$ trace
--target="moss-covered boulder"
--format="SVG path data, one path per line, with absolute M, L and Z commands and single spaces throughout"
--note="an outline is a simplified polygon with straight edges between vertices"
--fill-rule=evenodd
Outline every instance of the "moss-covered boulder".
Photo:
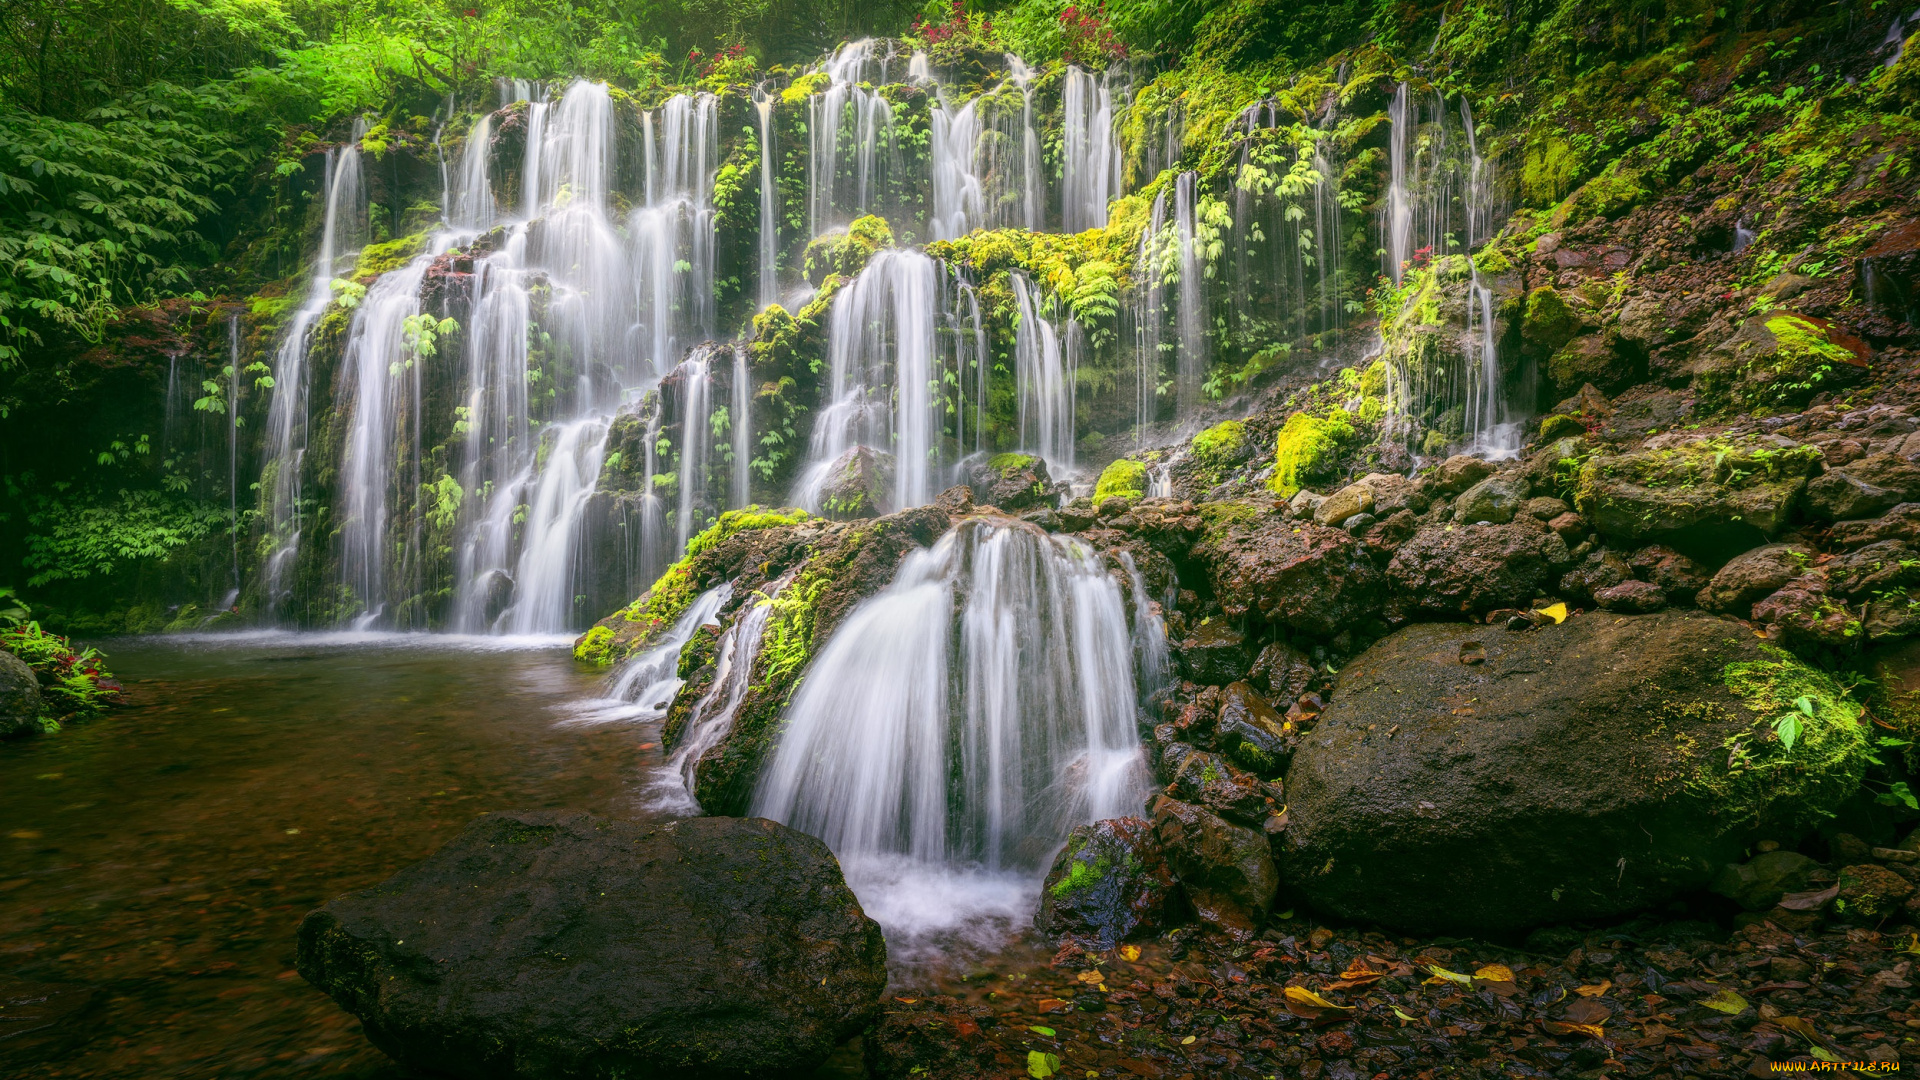
M 1119 496 L 1131 499 L 1142 497 L 1146 491 L 1148 479 L 1146 465 L 1140 461 L 1123 458 L 1112 462 L 1104 468 L 1097 481 L 1093 501 L 1097 504 L 1108 496 Z
M 1289 498 L 1307 484 L 1329 479 L 1337 462 L 1342 444 L 1355 436 L 1356 431 L 1351 418 L 1344 409 L 1336 408 L 1323 418 L 1302 412 L 1290 416 L 1277 436 L 1274 468 L 1268 483 L 1269 488 L 1283 498 Z
M 1591 615 L 1524 633 L 1460 624 L 1418 625 L 1393 633 L 1343 668 L 1316 730 L 1301 745 L 1286 779 L 1290 821 L 1280 851 L 1283 877 L 1302 897 L 1327 914 L 1423 931 L 1502 934 L 1542 923 L 1613 917 L 1703 887 L 1758 838 L 1789 842 L 1858 791 L 1869 755 L 1859 711 L 1830 677 L 1761 642 L 1741 623 L 1696 612 L 1669 611 L 1643 616 Z M 1775 720 L 1791 712 L 1802 726 L 1791 748 L 1775 732 Z
M 1822 391 L 1835 391 L 1860 382 L 1866 373 L 1865 358 L 1832 337 L 1831 326 L 1799 315 L 1777 312 L 1746 319 L 1737 333 L 1704 354 L 1691 368 L 1692 388 L 1702 412 L 1746 412 L 1760 415 L 1797 409 Z
M 975 461 L 967 471 L 966 478 L 976 504 L 1012 511 L 1020 511 L 1054 504 L 1058 498 L 1046 462 L 1035 454 L 1003 453 Z
M 830 519 L 843 521 L 881 516 L 890 508 L 894 487 L 894 462 L 892 456 L 867 446 L 855 446 L 844 453 L 829 466 L 828 473 L 819 495 L 821 513 Z
M 1809 477 L 1820 465 L 1821 453 L 1812 446 L 1782 446 L 1756 436 L 1737 439 L 1700 439 L 1667 446 L 1653 446 L 1625 454 L 1595 455 L 1579 466 L 1574 494 L 1577 509 L 1607 538 L 1636 543 L 1661 542 L 1709 563 L 1718 563 L 1781 532 L 1788 524 Z
M 894 237 L 887 220 L 873 215 L 867 215 L 855 220 L 844 230 L 834 230 L 820 235 L 809 242 L 803 254 L 802 267 L 807 280 L 817 288 L 830 276 L 836 274 L 850 278 L 858 274 L 876 252 L 893 246 Z
M 1241 464 L 1248 455 L 1248 442 L 1245 421 L 1226 420 L 1195 434 L 1190 443 L 1191 456 L 1206 480 L 1211 483 L 1218 483 L 1231 470 Z

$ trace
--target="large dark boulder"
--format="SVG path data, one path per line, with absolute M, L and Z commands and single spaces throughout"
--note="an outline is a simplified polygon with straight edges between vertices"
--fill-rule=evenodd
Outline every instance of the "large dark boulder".
M 1251 614 L 1304 635 L 1328 638 L 1378 614 L 1382 599 L 1383 577 L 1363 542 L 1344 530 L 1287 520 L 1277 515 L 1254 515 L 1216 527 L 1195 550 L 1227 615 L 1236 620 Z
M 1612 917 L 1705 886 L 1754 839 L 1789 840 L 1858 790 L 1867 748 L 1853 707 L 1828 677 L 1759 642 L 1744 624 L 1696 612 L 1670 611 L 1645 616 L 1592 614 L 1524 633 L 1455 624 L 1410 626 L 1385 638 L 1341 670 L 1330 705 L 1298 751 L 1286 779 L 1290 823 L 1277 847 L 1284 881 L 1303 898 L 1331 915 L 1422 931 L 1500 933 L 1543 923 Z M 1774 737 L 1772 723 L 1804 696 L 1813 710 L 1791 752 Z
M 24 734 L 39 730 L 39 717 L 42 707 L 42 699 L 36 674 L 30 666 L 10 652 L 0 649 L 0 738 Z
M 1386 574 L 1395 591 L 1394 603 L 1410 614 L 1477 616 L 1498 608 L 1526 607 L 1534 598 L 1544 595 L 1571 564 L 1571 554 L 1561 537 L 1533 518 L 1523 518 L 1504 525 L 1477 524 L 1436 526 L 1423 529 L 1395 553 Z
M 1154 801 L 1151 812 L 1155 839 L 1200 922 L 1239 940 L 1249 940 L 1257 933 L 1271 911 L 1279 882 L 1265 832 L 1232 824 L 1204 808 L 1162 794 Z
M 306 916 L 298 933 L 297 970 L 362 1021 L 370 1041 L 403 1064 L 438 1074 L 472 1078 L 603 1077 L 720 1078 L 782 1076 L 817 1066 L 837 1044 L 870 1024 L 886 981 L 885 948 L 879 927 L 863 913 L 826 846 L 813 838 L 764 819 L 698 818 L 660 824 L 608 821 L 572 811 L 485 815 L 445 847 L 379 885 L 337 899 Z
M 1156 932 L 1167 924 L 1169 903 L 1175 897 L 1175 882 L 1161 854 L 1148 821 L 1127 816 L 1074 827 L 1046 877 L 1034 925 L 1044 934 L 1069 938 L 1095 950 L 1110 950 L 1129 937 Z

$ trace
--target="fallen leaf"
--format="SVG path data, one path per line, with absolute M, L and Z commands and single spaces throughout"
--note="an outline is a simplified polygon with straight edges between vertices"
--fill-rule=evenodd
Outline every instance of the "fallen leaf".
M 1096 984 L 1104 981 L 1104 975 L 1096 969 L 1087 971 L 1080 972 L 1076 977 L 1078 981 L 1084 984 Z
M 1515 975 L 1508 966 L 1496 964 L 1489 964 L 1483 966 L 1474 973 L 1474 978 L 1497 982 L 1516 982 Z
M 896 997 L 895 1000 L 899 1003 L 909 1005 L 915 1004 L 918 999 L 912 998 Z
M 1062 1060 L 1056 1055 L 1039 1051 L 1029 1051 L 1027 1068 L 1029 1077 L 1035 1080 L 1045 1080 L 1056 1075 Z
M 1289 909 L 1274 916 L 1275 919 L 1282 920 L 1292 919 L 1295 913 L 1294 909 Z
M 1032 1032 L 1047 1037 L 1054 1037 L 1057 1033 L 1055 1029 L 1045 1026 L 1035 1025 L 1028 1028 Z
M 1724 989 L 1698 1002 L 1704 1006 L 1729 1015 L 1735 1015 L 1749 1008 L 1749 1003 L 1732 989 Z
M 1565 1017 L 1569 1022 L 1586 1025 L 1601 1025 L 1611 1016 L 1611 1010 L 1602 1002 L 1593 998 L 1580 997 L 1572 1001 L 1565 1010 Z
M 980 1033 L 979 1027 L 970 1017 L 958 1014 L 947 1017 L 957 1034 L 964 1038 L 970 1038 L 977 1037 Z
M 1417 1022 L 1415 1017 L 1408 1014 L 1396 1006 L 1392 1010 L 1396 1016 L 1404 1022 Z
M 1181 1040 L 1181 1045 L 1190 1045 L 1196 1041 L 1196 1036 L 1188 1035 Z
M 1579 986 L 1575 988 L 1575 993 L 1585 997 L 1597 997 L 1603 995 L 1613 987 L 1610 979 L 1598 984 Z
M 1288 986 L 1284 992 L 1286 999 L 1290 1002 L 1315 1008 L 1350 1010 L 1355 1007 L 1338 1005 L 1304 987 Z
M 1053 998 L 1041 998 L 1036 1003 L 1036 1009 L 1042 1013 L 1065 1011 L 1070 1008 L 1070 1004 L 1064 1000 Z
M 1793 911 L 1817 910 L 1838 896 L 1839 887 L 1837 884 L 1827 889 L 1789 894 L 1782 897 L 1778 906 Z
M 1120 947 L 1119 952 L 1122 958 L 1130 962 L 1137 961 L 1141 954 L 1140 948 L 1136 945 L 1124 945 Z
M 1605 1039 L 1604 1029 L 1599 1025 L 1563 1022 L 1547 1020 L 1543 1022 L 1543 1026 L 1550 1032 L 1554 1034 L 1583 1034 L 1595 1039 Z
M 1556 624 L 1564 622 L 1568 616 L 1568 610 L 1565 602 L 1558 602 L 1535 610 L 1535 614 L 1544 616 L 1551 619 Z
M 1433 977 L 1426 983 L 1439 985 L 1448 982 L 1470 987 L 1472 980 L 1470 976 L 1449 970 L 1431 963 L 1426 967 Z
M 1770 1021 L 1774 1026 L 1794 1033 L 1810 1043 L 1818 1042 L 1818 1037 L 1816 1031 L 1812 1024 L 1805 1019 L 1797 1016 L 1779 1016 Z

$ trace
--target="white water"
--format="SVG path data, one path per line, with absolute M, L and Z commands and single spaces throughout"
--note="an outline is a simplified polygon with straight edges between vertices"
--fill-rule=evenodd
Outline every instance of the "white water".
M 862 445 L 893 456 L 895 481 L 891 511 L 926 504 L 933 498 L 939 421 L 933 396 L 935 337 L 936 264 L 919 251 L 889 249 L 876 253 L 859 276 L 833 299 L 828 328 L 829 389 L 812 434 L 808 467 L 802 471 L 792 499 L 813 513 L 820 511 L 826 484 L 834 477 L 834 464 L 845 452 Z
M 731 584 L 724 583 L 699 595 L 669 629 L 646 651 L 623 662 L 608 679 L 606 697 L 585 702 L 564 722 L 579 725 L 657 721 L 663 718 L 684 681 L 676 675 L 680 651 L 702 626 L 717 626 L 717 615 L 731 597 Z
M 1061 206 L 1063 230 L 1072 233 L 1106 226 L 1108 202 L 1121 192 L 1121 156 L 1119 143 L 1115 136 L 1114 71 L 1108 70 L 1097 78 L 1074 65 L 1067 68 L 1063 86 Z
M 342 258 L 353 257 L 365 241 L 365 199 L 361 183 L 361 160 L 358 142 L 367 129 L 366 120 L 356 120 L 351 143 L 328 153 L 323 193 L 325 210 L 320 243 L 306 300 L 295 313 L 271 364 L 275 382 L 266 426 L 271 478 L 262 481 L 271 549 L 264 562 L 264 597 L 270 618 L 286 605 L 302 536 L 302 477 L 308 438 L 310 375 L 307 359 L 313 329 L 333 299 L 331 284 Z
M 1465 345 L 1475 362 L 1469 369 L 1469 384 L 1465 425 L 1472 438 L 1468 452 L 1498 461 L 1517 457 L 1524 444 L 1525 436 L 1520 424 L 1511 418 L 1498 355 L 1496 326 L 1491 290 L 1480 281 L 1476 266 L 1472 269 L 1469 298 L 1469 319 Z
M 1076 539 L 1051 536 L 1013 522 L 971 521 L 956 527 L 929 549 L 909 555 L 887 589 L 857 606 L 813 661 L 786 713 L 784 732 L 757 788 L 752 811 L 823 838 L 839 857 L 863 906 L 899 938 L 1028 911 L 1033 888 L 1072 825 L 1137 811 L 1148 782 L 1136 731 L 1139 686 L 1124 597 L 1099 555 Z
M 1065 477 L 1073 471 L 1075 446 L 1074 404 L 1075 400 L 1074 371 L 1064 358 L 1060 339 L 1047 315 L 1040 295 L 1024 272 L 1012 271 L 1010 279 L 1016 302 L 1017 317 L 1015 349 L 1018 410 L 1022 450 L 1044 458 L 1052 476 Z
M 1206 328 L 1207 318 L 1202 261 L 1196 239 L 1197 173 L 1188 170 L 1178 177 L 1175 188 L 1173 225 L 1178 263 L 1178 287 L 1176 385 L 1177 417 L 1183 420 L 1193 415 L 1200 405 L 1207 360 Z
M 751 490 L 752 430 L 751 419 L 752 391 L 749 350 L 744 343 L 735 343 L 731 348 L 733 360 L 728 438 L 732 464 L 730 503 L 734 508 L 744 507 L 752 503 Z
M 1037 231 L 1045 227 L 1045 186 L 1039 136 L 1033 122 L 1031 83 L 1035 74 L 1019 58 L 1008 54 L 1008 75 L 998 86 L 957 106 L 948 101 L 944 87 L 938 87 L 938 101 L 931 114 L 931 150 L 934 211 L 928 228 L 934 239 L 954 239 L 976 229 L 1015 226 Z
M 1405 267 L 1412 254 L 1413 211 L 1409 201 L 1407 171 L 1407 147 L 1410 128 L 1416 119 L 1408 114 L 1410 106 L 1408 84 L 1401 82 L 1389 107 L 1390 135 L 1389 145 L 1390 183 L 1382 230 L 1387 262 L 1386 271 L 1397 286 L 1401 282 Z
M 679 452 L 680 468 L 677 486 L 678 506 L 676 514 L 677 548 L 683 551 L 697 524 L 704 528 L 704 520 L 696 521 L 697 498 L 706 490 L 710 425 L 710 398 L 713 348 L 696 349 L 677 369 L 681 407 Z
M 692 707 L 680 743 L 668 759 L 660 783 L 654 787 L 654 808 L 695 815 L 702 812 L 694 793 L 696 789 L 695 770 L 702 756 L 730 733 L 737 713 L 749 690 L 765 626 L 772 612 L 772 603 L 795 578 L 792 571 L 748 599 L 723 634 L 717 646 L 715 674 L 708 690 Z
M 753 100 L 760 127 L 759 135 L 760 163 L 760 212 L 757 245 L 759 261 L 757 279 L 759 308 L 764 309 L 778 301 L 779 287 L 777 269 L 778 251 L 777 196 L 773 159 L 773 140 L 772 115 L 776 97 L 763 87 L 755 87 Z
M 819 69 L 829 76 L 829 87 L 809 99 L 809 231 L 813 237 L 879 208 L 884 165 L 894 153 L 892 107 L 874 87 L 885 82 L 890 55 L 882 51 L 884 43 L 864 39 L 842 45 Z

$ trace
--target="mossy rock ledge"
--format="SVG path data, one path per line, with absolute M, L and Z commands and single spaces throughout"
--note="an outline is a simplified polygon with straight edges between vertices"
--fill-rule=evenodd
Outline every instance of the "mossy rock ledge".
M 886 982 L 884 941 L 879 926 L 863 913 L 829 850 L 818 840 L 765 819 L 699 818 L 663 823 L 615 822 L 572 811 L 484 815 L 438 852 L 378 885 L 337 899 L 308 915 L 299 930 L 296 963 L 301 974 L 362 1021 L 369 1040 L 401 1063 L 436 1075 L 466 1078 L 702 1078 L 803 1075 L 873 1020 Z
M 1284 887 L 1325 914 L 1421 932 L 1497 934 L 1539 925 L 1619 916 L 1707 886 L 1717 870 L 1759 839 L 1790 843 L 1859 790 L 1868 750 L 1856 708 L 1828 677 L 1758 640 L 1744 624 L 1696 611 L 1625 617 L 1596 613 L 1524 633 L 1460 624 L 1420 624 L 1392 633 L 1341 670 L 1329 709 L 1298 751 L 1286 779 L 1290 825 L 1277 847 Z M 1774 736 L 1773 721 L 1805 698 L 1813 713 L 1790 751 Z

